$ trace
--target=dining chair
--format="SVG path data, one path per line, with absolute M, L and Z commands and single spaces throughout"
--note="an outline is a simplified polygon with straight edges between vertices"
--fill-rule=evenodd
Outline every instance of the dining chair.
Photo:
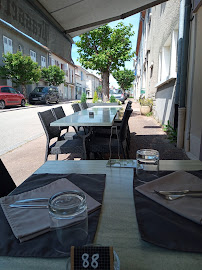
M 50 126 L 50 122 L 51 123 L 56 120 L 55 116 L 53 115 L 52 110 L 48 110 L 43 112 L 38 112 L 38 115 L 44 129 L 46 136 L 46 144 L 45 159 L 45 163 L 49 157 L 47 156 L 51 154 L 55 155 L 55 159 L 57 160 L 59 154 L 80 153 L 82 153 L 85 159 L 84 151 L 83 142 L 81 138 L 79 138 L 72 140 L 73 139 L 68 140 L 61 136 L 61 131 L 59 127 L 56 127 Z M 52 138 L 57 140 L 55 142 L 51 144 L 51 143 Z
M 75 103 L 71 104 L 71 105 L 75 113 L 76 112 L 81 111 L 81 109 L 78 103 Z
M 51 109 L 53 114 L 57 120 L 62 118 L 66 116 L 66 115 L 62 107 L 63 106 L 58 106 L 60 107 L 56 107 Z M 70 126 L 65 126 L 67 127 L 60 127 L 60 130 L 65 130 L 63 129 L 67 130 L 68 133 L 69 127 Z
M 16 188 L 16 187 L 15 183 L 14 183 L 12 178 L 9 173 L 1 159 L 0 160 L 0 197 L 6 196 L 12 191 Z
M 76 132 L 69 132 L 68 129 L 69 131 L 69 126 L 65 127 L 59 127 L 61 131 L 62 130 L 66 129 L 68 131 L 60 137 L 63 139 L 78 139 L 78 135 L 84 135 L 84 131 L 80 130 L 81 131 L 76 131 L 78 130 L 74 127 L 73 127 L 75 131 Z M 62 107 L 63 106 L 58 106 L 60 107 L 53 108 L 51 109 L 53 114 L 57 120 L 62 118 L 66 116 L 64 111 Z
M 121 131 L 117 132 L 117 138 L 113 138 L 112 136 L 108 137 L 101 136 L 97 136 L 96 133 L 94 135 L 89 141 L 87 145 L 88 152 L 91 153 L 95 154 L 99 153 L 101 155 L 104 153 L 120 153 L 122 154 L 124 159 L 129 157 L 129 151 L 127 143 L 127 133 L 128 121 L 131 114 L 133 110 L 131 109 L 127 109 L 124 114 L 122 122 L 120 128 L 120 130 Z
M 94 130 L 97 136 L 109 137 L 112 133 L 112 137 L 116 138 L 117 136 L 116 131 L 115 129 L 111 130 L 111 127 L 96 127 Z M 131 136 L 130 135 L 130 129 L 128 124 L 127 127 L 127 138 L 126 138 L 128 150 L 130 147 L 130 140 Z M 120 129 L 122 121 L 123 121 L 124 117 L 124 115 L 122 119 L 122 120 L 116 121 L 115 120 L 113 126 L 116 126 L 117 128 L 118 134 L 120 131 Z M 130 105 L 125 109 L 124 114 L 125 114 L 127 109 L 131 109 L 131 107 Z
M 88 106 L 86 102 L 82 102 L 81 104 L 80 102 L 82 110 L 84 110 L 88 108 Z

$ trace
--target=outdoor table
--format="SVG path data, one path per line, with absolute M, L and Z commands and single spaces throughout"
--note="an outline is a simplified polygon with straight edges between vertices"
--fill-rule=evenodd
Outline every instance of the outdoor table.
M 136 219 L 135 209 L 133 195 L 133 177 L 134 173 L 133 168 L 118 168 L 106 167 L 107 160 L 83 160 L 79 161 L 48 161 L 37 170 L 34 174 L 44 174 L 42 173 L 58 174 L 79 173 L 84 174 L 88 173 L 97 174 L 106 174 L 106 183 L 102 208 L 97 231 L 94 243 L 109 246 L 113 246 L 119 257 L 122 270 L 145 269 L 145 270 L 160 269 L 173 269 L 178 270 L 201 269 L 202 265 L 201 254 L 173 251 L 150 244 L 141 240 Z M 0 257 L 0 269 L 12 270 L 10 269 L 23 270 L 27 269 L 34 270 L 50 269 L 48 270 L 66 269 L 67 259 L 18 258 L 8 257 Z M 160 163 L 160 170 L 172 171 L 175 170 L 182 170 L 191 171 L 202 170 L 202 162 L 193 160 L 162 160 Z
M 93 127 L 101 127 L 106 126 L 110 127 L 113 126 L 114 120 L 116 116 L 117 112 L 122 106 L 93 106 L 95 107 L 87 108 L 89 109 L 79 111 L 65 117 L 59 119 L 55 121 L 50 124 L 52 126 L 56 126 L 63 127 L 72 126 L 75 130 L 79 137 L 81 137 L 83 141 L 83 145 L 85 160 L 86 158 L 86 146 L 85 142 L 87 137 L 92 133 Z M 78 131 L 78 127 L 82 127 L 88 127 L 88 132 L 81 135 Z M 91 111 L 94 115 L 90 115 Z

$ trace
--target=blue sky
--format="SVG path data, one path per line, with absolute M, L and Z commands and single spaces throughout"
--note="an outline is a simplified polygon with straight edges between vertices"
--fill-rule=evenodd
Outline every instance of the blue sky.
M 122 22 L 126 25 L 129 25 L 130 22 L 133 26 L 132 30 L 136 33 L 135 34 L 131 39 L 133 50 L 134 52 L 136 49 L 137 37 L 138 33 L 139 19 L 139 12 L 138 14 L 131 16 L 123 20 L 118 20 L 110 23 L 108 24 L 112 27 L 117 26 L 118 22 Z M 72 58 L 75 64 L 80 65 L 79 61 L 77 59 L 79 56 L 77 52 L 77 47 L 74 43 L 72 46 Z M 118 88 L 118 84 L 117 84 L 115 79 L 110 75 L 110 86 L 115 86 L 113 87 Z M 126 68 L 131 69 L 133 69 L 133 62 L 132 60 L 126 62 Z M 79 37 L 76 37 L 73 39 L 75 43 L 78 39 L 79 41 Z M 92 72 L 96 74 L 95 70 L 94 72 L 93 70 Z

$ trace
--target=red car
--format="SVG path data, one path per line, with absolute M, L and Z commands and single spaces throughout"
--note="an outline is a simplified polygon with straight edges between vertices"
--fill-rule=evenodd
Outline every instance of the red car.
M 25 99 L 24 95 L 23 95 L 17 91 L 13 88 L 9 86 L 0 86 L 0 108 L 3 109 L 6 107 L 4 106 L 21 105 L 23 108 L 25 105 Z

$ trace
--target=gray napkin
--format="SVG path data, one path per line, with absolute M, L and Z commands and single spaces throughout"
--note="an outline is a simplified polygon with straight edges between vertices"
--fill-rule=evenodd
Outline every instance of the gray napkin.
M 33 238 L 46 232 L 50 231 L 50 222 L 48 209 L 18 208 L 11 208 L 9 205 L 14 203 L 15 201 L 33 198 L 49 198 L 53 195 L 59 192 L 67 190 L 75 190 L 82 191 L 81 189 L 68 180 L 63 178 L 49 184 L 42 187 L 31 190 L 17 195 L 13 195 L 0 198 L 0 202 L 5 215 L 12 230 L 16 238 L 21 242 L 23 242 Z M 86 196 L 87 205 L 88 213 L 94 211 L 102 205 L 90 196 L 84 192 Z M 72 224 L 69 220 L 67 225 Z
M 135 188 L 139 192 L 149 198 L 167 208 L 172 211 L 197 223 L 202 225 L 202 198 L 195 198 L 187 196 L 173 201 L 169 201 L 159 196 L 158 194 L 154 193 L 154 189 L 158 191 L 163 190 L 167 191 L 178 190 L 202 190 L 202 180 L 195 176 L 186 172 L 182 171 L 175 172 L 147 183 Z

